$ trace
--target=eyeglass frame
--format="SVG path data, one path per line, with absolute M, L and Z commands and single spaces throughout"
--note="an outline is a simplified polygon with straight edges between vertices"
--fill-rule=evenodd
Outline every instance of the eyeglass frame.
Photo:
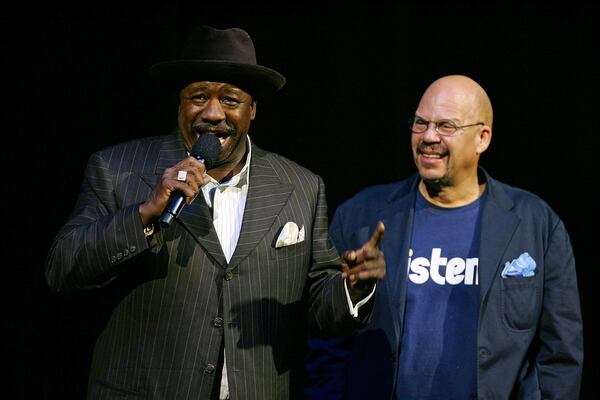
M 426 132 L 429 128 L 430 123 L 433 123 L 435 126 L 434 130 L 441 136 L 446 137 L 450 137 L 455 136 L 457 132 L 461 129 L 474 126 L 480 125 L 484 126 L 485 124 L 484 122 L 480 122 L 459 126 L 458 127 L 454 121 L 448 119 L 444 119 L 436 121 L 430 121 L 423 118 L 415 115 L 408 120 L 409 128 L 413 134 L 422 134 Z M 443 133 L 438 130 L 440 122 L 448 122 L 454 125 L 455 130 L 452 134 Z M 413 130 L 414 122 L 417 118 L 427 123 L 426 127 L 422 132 L 417 132 Z

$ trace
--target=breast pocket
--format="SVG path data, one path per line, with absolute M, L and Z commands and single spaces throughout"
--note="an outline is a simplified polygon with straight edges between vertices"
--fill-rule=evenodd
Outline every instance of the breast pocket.
M 534 328 L 537 324 L 539 317 L 540 292 L 538 275 L 531 277 L 511 277 L 502 279 L 502 300 L 504 317 L 505 321 L 509 328 L 516 330 L 529 330 Z
M 291 259 L 304 256 L 309 250 L 309 245 L 306 240 L 305 241 L 291 245 L 275 248 L 274 247 L 270 249 L 270 258 L 274 260 L 282 260 Z

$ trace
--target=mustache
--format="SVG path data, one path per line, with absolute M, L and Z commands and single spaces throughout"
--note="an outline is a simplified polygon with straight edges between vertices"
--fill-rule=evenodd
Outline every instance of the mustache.
M 441 156 L 445 156 L 448 154 L 448 150 L 445 146 L 438 144 L 427 144 L 422 142 L 418 144 L 417 148 L 417 152 L 419 153 L 423 153 L 426 148 L 430 151 L 440 154 Z
M 199 123 L 191 127 L 191 131 L 195 134 L 200 135 L 206 133 L 213 134 L 219 137 L 227 137 L 235 135 L 236 133 L 235 129 L 230 127 L 226 125 L 216 125 L 205 123 Z

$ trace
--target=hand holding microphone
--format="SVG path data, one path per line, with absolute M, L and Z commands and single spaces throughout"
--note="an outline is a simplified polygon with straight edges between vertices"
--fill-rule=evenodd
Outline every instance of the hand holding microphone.
M 212 168 L 218 156 L 221 147 L 219 139 L 215 136 L 211 134 L 202 134 L 195 143 L 190 152 L 190 156 L 203 163 L 206 171 Z M 160 223 L 163 228 L 169 227 L 172 221 L 177 217 L 184 205 L 186 197 L 189 203 L 195 196 L 195 194 L 191 196 L 179 190 L 175 190 L 172 194 L 171 199 L 160 219 Z M 194 193 L 198 193 L 201 187 L 197 187 L 193 179 L 188 185 L 187 178 L 188 172 L 185 170 L 177 170 L 177 181 L 178 181 L 190 186 Z M 197 172 L 197 169 L 192 171 Z
M 160 181 L 153 190 L 149 199 L 140 205 L 140 215 L 144 225 L 148 225 L 156 216 L 160 216 L 159 221 L 163 228 L 169 227 L 174 219 L 178 216 L 185 204 L 191 203 L 203 185 L 207 183 L 208 178 L 205 173 L 214 166 L 221 148 L 220 140 L 212 134 L 206 133 L 200 136 L 190 151 L 190 156 L 171 167 L 166 169 Z

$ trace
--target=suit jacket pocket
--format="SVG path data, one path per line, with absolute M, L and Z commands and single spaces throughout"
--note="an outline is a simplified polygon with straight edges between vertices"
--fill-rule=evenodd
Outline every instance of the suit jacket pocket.
M 270 252 L 270 258 L 274 260 L 282 260 L 291 259 L 297 257 L 302 256 L 308 252 L 310 243 L 306 239 L 302 242 L 291 245 L 278 248 L 271 247 Z
M 524 278 L 511 277 L 501 279 L 502 283 L 502 300 L 504 317 L 505 321 L 509 328 L 516 330 L 529 330 L 536 327 L 539 317 L 539 302 L 540 292 L 538 275 Z

